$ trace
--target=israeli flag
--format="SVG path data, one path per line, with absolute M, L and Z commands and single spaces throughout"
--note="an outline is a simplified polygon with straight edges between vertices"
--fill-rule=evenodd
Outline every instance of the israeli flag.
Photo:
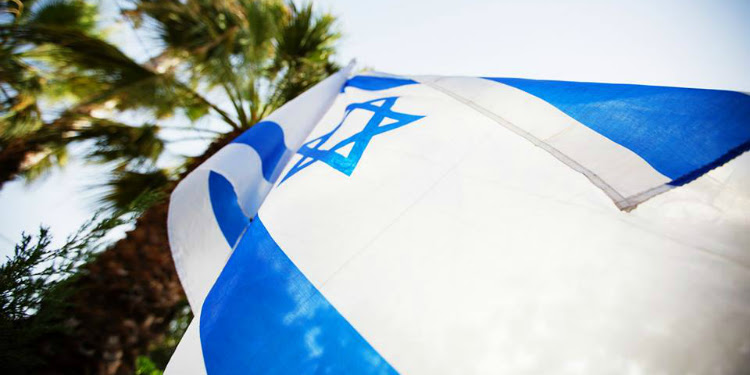
M 167 374 L 734 374 L 750 372 L 750 156 L 742 154 L 750 147 L 750 95 L 736 92 L 680 88 L 481 77 L 403 76 L 375 73 L 351 75 L 351 65 L 284 106 L 233 141 L 183 180 L 170 198 L 169 233 L 175 263 L 195 317 L 167 368 Z

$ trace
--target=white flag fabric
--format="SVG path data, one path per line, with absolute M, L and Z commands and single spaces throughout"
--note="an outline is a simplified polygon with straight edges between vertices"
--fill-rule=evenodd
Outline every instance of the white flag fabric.
M 295 99 L 247 131 L 185 178 L 170 197 L 169 232 L 174 261 L 195 317 L 167 367 L 167 374 L 515 374 L 524 373 L 735 374 L 750 371 L 750 159 L 744 152 L 750 147 L 750 95 L 736 92 L 647 86 L 476 77 L 402 76 L 374 73 L 350 76 L 351 65 Z

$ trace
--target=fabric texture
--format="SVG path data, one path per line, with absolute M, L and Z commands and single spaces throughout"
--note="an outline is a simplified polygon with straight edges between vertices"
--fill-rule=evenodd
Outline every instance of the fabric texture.
M 171 197 L 169 231 L 175 261 L 195 317 L 169 364 L 166 374 L 303 373 L 349 374 L 686 373 L 742 373 L 750 369 L 750 215 L 750 156 L 743 153 L 750 139 L 750 103 L 746 94 L 723 91 L 513 79 L 424 76 L 402 77 L 377 73 L 349 77 L 351 66 L 297 98 L 236 139 L 180 183 Z

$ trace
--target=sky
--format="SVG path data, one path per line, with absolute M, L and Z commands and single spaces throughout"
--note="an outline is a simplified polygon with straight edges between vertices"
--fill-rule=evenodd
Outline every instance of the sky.
M 340 43 L 338 60 L 343 64 L 356 57 L 359 66 L 391 73 L 510 77 L 599 82 L 630 83 L 750 91 L 750 0 L 641 0 L 619 1 L 593 0 L 582 1 L 398 0 L 358 1 L 345 0 L 319 0 L 314 2 L 318 9 L 338 15 L 340 29 L 344 35 Z M 59 240 L 74 231 L 94 212 L 97 194 L 92 187 L 106 170 L 73 160 L 68 168 L 30 185 L 20 182 L 7 183 L 0 192 L 0 257 L 10 254 L 22 231 L 35 232 L 40 224 L 48 225 Z M 127 23 L 121 22 L 110 33 L 112 40 L 127 53 L 144 61 L 144 45 L 151 43 L 152 36 L 140 33 L 137 39 Z M 104 21 L 117 19 L 117 8 L 112 0 L 103 0 Z M 174 152 L 198 154 L 205 142 L 184 143 Z

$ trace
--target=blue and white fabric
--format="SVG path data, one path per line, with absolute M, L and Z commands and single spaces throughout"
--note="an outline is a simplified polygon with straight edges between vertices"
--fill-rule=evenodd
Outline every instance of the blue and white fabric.
M 740 373 L 750 368 L 750 169 L 750 96 L 730 91 L 480 77 L 401 76 L 376 73 L 351 75 L 351 64 L 255 125 L 186 177 L 170 197 L 169 232 L 175 263 L 195 317 L 168 366 L 166 374 L 311 374 Z

